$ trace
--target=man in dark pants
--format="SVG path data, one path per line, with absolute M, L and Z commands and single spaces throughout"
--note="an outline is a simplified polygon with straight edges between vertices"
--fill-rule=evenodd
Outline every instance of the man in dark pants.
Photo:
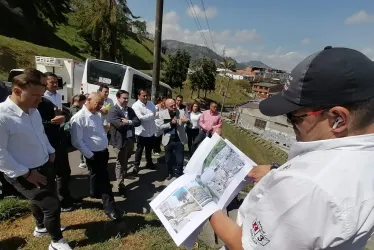
M 109 152 L 107 148 L 108 144 L 107 134 L 102 125 L 102 119 L 98 113 L 104 104 L 104 98 L 99 93 L 95 92 L 90 94 L 85 105 L 71 119 L 71 139 L 72 145 L 76 148 L 85 156 L 87 166 L 90 171 L 90 191 L 92 199 L 101 197 L 103 204 L 104 211 L 111 220 L 118 220 L 119 216 L 115 208 L 115 203 L 110 182 L 109 175 L 107 168 L 109 157 Z
M 128 165 L 128 161 L 132 154 L 134 148 L 135 136 L 135 129 L 133 128 L 140 126 L 140 121 L 137 117 L 133 109 L 127 106 L 129 97 L 129 93 L 124 90 L 119 90 L 116 94 L 117 99 L 117 103 L 109 109 L 107 117 L 107 121 L 110 125 L 110 144 L 112 145 L 117 156 L 116 172 L 116 176 L 118 187 L 118 192 L 124 196 L 126 195 L 124 180 L 127 176 Z
M 60 203 L 55 193 L 55 181 L 53 171 L 53 163 L 55 159 L 55 151 L 49 142 L 44 130 L 39 112 L 36 110 L 45 91 L 45 87 L 39 78 L 33 75 L 22 74 L 15 77 L 12 82 L 12 95 L 4 102 L 0 104 L 0 171 L 5 173 L 6 180 L 11 184 L 24 196 L 30 200 L 32 212 L 35 218 L 37 226 L 34 232 L 35 236 L 48 232 L 52 239 L 49 249 L 71 249 L 68 244 L 63 238 L 60 225 Z
M 73 200 L 70 193 L 69 188 L 69 181 L 71 173 L 70 165 L 68 159 L 68 155 L 65 144 L 63 146 L 63 140 L 61 130 L 61 126 L 65 121 L 65 116 L 61 114 L 57 114 L 55 109 L 56 107 L 52 102 L 47 99 L 43 97 L 41 102 L 38 107 L 38 110 L 42 118 L 43 125 L 47 136 L 50 143 L 56 150 L 56 159 L 54 169 L 55 169 L 57 184 L 57 192 L 61 201 L 61 212 L 67 212 L 72 210 Z
M 42 118 L 44 128 L 49 141 L 56 151 L 55 171 L 57 183 L 57 191 L 61 204 L 61 212 L 68 212 L 73 210 L 73 204 L 75 201 L 70 194 L 69 183 L 71 172 L 68 156 L 66 141 L 64 137 L 63 128 L 64 123 L 68 121 L 69 117 L 69 114 L 58 107 L 49 99 L 44 96 L 38 107 L 38 110 Z M 45 77 L 47 91 L 50 93 L 56 93 L 58 85 L 57 77 L 54 73 L 47 72 L 47 77 Z
M 147 161 L 146 167 L 151 169 L 155 169 L 155 165 L 152 161 L 153 138 L 156 131 L 155 118 L 156 120 L 156 108 L 154 104 L 150 101 L 148 101 L 148 94 L 146 90 L 140 89 L 138 92 L 138 101 L 133 104 L 132 109 L 135 111 L 136 115 L 141 121 L 141 125 L 135 128 L 135 132 L 137 140 L 137 146 L 135 155 L 134 172 L 136 174 L 138 173 L 142 156 L 143 151 L 145 147 L 146 162 Z
M 187 137 L 184 125 L 189 121 L 186 117 L 180 114 L 180 110 L 177 109 L 175 101 L 173 99 L 169 99 L 164 103 L 167 109 L 160 112 L 159 117 L 156 121 L 156 123 L 160 130 L 163 130 L 163 134 L 162 143 L 165 147 L 165 157 L 166 163 L 168 167 L 168 174 L 167 181 L 174 177 L 178 177 L 183 174 L 184 152 L 184 146 L 187 142 Z

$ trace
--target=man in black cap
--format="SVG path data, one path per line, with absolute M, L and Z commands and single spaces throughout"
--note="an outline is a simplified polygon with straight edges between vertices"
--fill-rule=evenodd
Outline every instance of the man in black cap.
M 239 210 L 237 224 L 229 218 L 221 211 L 215 212 L 209 220 L 215 232 L 225 243 L 229 249 L 272 249 L 285 250 L 308 249 L 364 249 L 366 244 L 374 230 L 374 70 L 374 64 L 368 57 L 357 51 L 345 48 L 334 48 L 330 46 L 308 57 L 295 67 L 291 74 L 288 82 L 281 93 L 260 102 L 260 110 L 264 115 L 271 116 L 285 115 L 293 126 L 298 142 L 292 145 L 287 162 L 278 168 L 274 168 L 260 180 L 245 199 Z M 249 175 L 253 176 L 253 169 Z

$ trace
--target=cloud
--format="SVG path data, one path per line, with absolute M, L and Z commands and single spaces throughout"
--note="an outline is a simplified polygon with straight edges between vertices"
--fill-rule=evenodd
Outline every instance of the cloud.
M 345 23 L 348 24 L 356 24 L 363 23 L 374 22 L 374 14 L 368 14 L 366 11 L 362 10 L 361 10 L 356 13 L 355 13 L 351 16 L 345 19 Z
M 202 36 L 203 33 L 207 41 L 210 48 L 212 48 L 212 44 L 208 30 L 202 30 L 201 32 L 198 30 L 193 30 L 182 28 L 180 25 L 180 19 L 178 15 L 175 11 L 171 11 L 164 14 L 163 21 L 163 35 L 162 39 L 171 39 L 205 46 L 205 42 Z M 212 31 L 210 32 L 215 43 L 234 43 L 247 42 L 257 40 L 261 38 L 260 34 L 254 29 L 249 30 L 244 28 L 243 30 L 231 31 L 233 30 Z M 153 35 L 155 28 L 155 21 L 147 21 L 147 31 Z
M 258 45 L 257 49 L 246 47 L 249 45 L 239 45 L 261 39 L 260 34 L 254 29 L 245 29 L 241 30 L 229 30 L 211 31 L 211 34 L 215 43 L 216 52 L 221 55 L 224 47 L 226 55 L 235 59 L 239 62 L 254 60 L 259 60 L 268 65 L 275 68 L 289 70 L 293 68 L 302 60 L 307 56 L 303 53 L 291 51 L 286 51 L 280 46 L 273 51 L 266 51 L 263 45 Z M 205 46 L 205 43 L 201 36 L 200 30 L 192 30 L 181 27 L 180 22 L 180 16 L 174 11 L 164 13 L 163 28 L 163 39 L 171 39 L 194 44 Z M 155 29 L 155 21 L 147 21 L 147 31 L 153 34 Z M 209 30 L 203 30 L 203 32 L 210 48 L 213 48 L 208 31 Z
M 190 17 L 194 17 L 195 15 L 199 18 L 205 18 L 205 15 L 206 15 L 207 18 L 212 18 L 216 16 L 217 14 L 217 9 L 213 7 L 209 7 L 205 9 L 205 13 L 204 15 L 204 11 L 197 5 L 193 5 L 192 9 L 191 7 L 187 8 L 186 12 Z
M 307 38 L 303 38 L 305 39 L 301 40 L 301 44 L 306 45 L 310 44 L 311 43 L 311 39 Z

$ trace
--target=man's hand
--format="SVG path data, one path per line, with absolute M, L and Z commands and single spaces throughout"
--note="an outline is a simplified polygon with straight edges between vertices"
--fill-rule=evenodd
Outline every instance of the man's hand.
M 28 173 L 22 176 L 26 179 L 26 180 L 33 184 L 38 188 L 40 188 L 40 185 L 46 185 L 47 181 L 45 176 L 41 175 L 37 170 L 30 170 L 30 173 Z
M 177 119 L 175 118 L 173 118 L 171 122 L 171 124 L 177 124 Z
M 129 120 L 125 119 L 126 118 L 121 118 L 122 123 L 127 124 L 129 123 Z
M 52 162 L 52 164 L 55 160 L 55 153 L 53 153 L 49 155 L 49 162 Z
M 54 124 L 60 125 L 63 124 L 65 121 L 65 117 L 61 115 L 55 117 L 50 121 Z
M 248 177 L 252 178 L 253 179 L 253 183 L 256 184 L 268 173 L 271 171 L 271 165 L 260 165 L 252 168 L 248 175 Z
M 187 123 L 189 120 L 187 117 L 183 116 L 179 119 L 183 122 L 181 123 Z
M 106 108 L 102 108 L 100 111 L 101 113 L 105 115 L 108 114 L 108 109 Z

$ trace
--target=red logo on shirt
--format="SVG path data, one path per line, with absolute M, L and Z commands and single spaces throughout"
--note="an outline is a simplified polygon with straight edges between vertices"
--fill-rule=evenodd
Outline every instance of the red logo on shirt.
M 252 239 L 255 244 L 258 244 L 263 246 L 267 245 L 270 241 L 266 236 L 267 236 L 263 229 L 260 221 L 256 219 L 252 222 L 252 228 L 250 231 Z

